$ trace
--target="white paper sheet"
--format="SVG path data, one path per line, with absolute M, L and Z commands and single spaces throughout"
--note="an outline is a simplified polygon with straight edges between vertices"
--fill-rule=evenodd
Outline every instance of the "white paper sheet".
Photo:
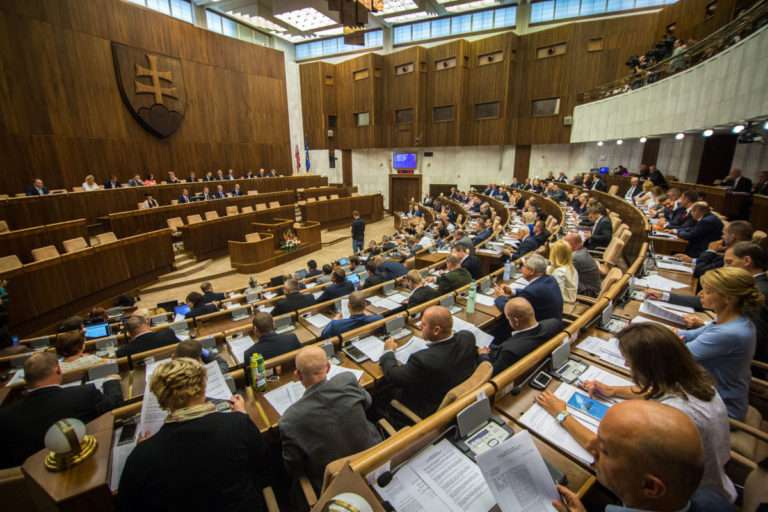
M 401 305 L 407 301 L 409 297 L 409 296 L 399 292 L 394 294 L 387 297 L 390 301 L 392 301 Z
M 500 445 L 479 455 L 477 459 L 478 465 L 502 512 L 517 512 L 521 511 L 542 512 L 555 511 L 552 501 L 560 500 L 560 498 L 548 469 L 529 432 L 523 429 Z
M 402 364 L 406 364 L 412 354 L 428 348 L 426 342 L 421 338 L 413 335 L 409 341 L 398 348 L 395 352 L 396 359 Z
M 24 376 L 25 378 L 24 370 L 21 368 L 15 371 L 11 379 L 7 382 L 6 387 L 10 387 L 12 386 L 21 384 L 25 382 Z
M 372 296 L 367 298 L 368 302 L 373 306 L 384 309 L 389 310 L 393 310 L 399 308 L 401 304 L 390 299 L 391 298 L 376 296 Z
M 312 294 L 313 296 L 316 300 L 322 295 L 323 291 L 319 291 Z
M 391 504 L 397 512 L 431 512 L 444 510 L 446 506 L 435 493 L 407 464 L 400 468 L 386 487 L 381 487 L 374 483 L 374 488 L 380 496 Z
M 342 373 L 347 372 L 351 373 L 355 376 L 358 381 L 361 379 L 364 374 L 364 370 L 353 369 L 337 365 L 331 364 L 330 369 L 327 375 L 327 379 L 330 379 Z
M 495 298 L 491 296 L 479 293 L 476 296 L 476 302 L 479 304 L 486 306 L 494 306 L 495 302 Z
M 662 319 L 668 322 L 683 326 L 686 326 L 682 312 L 672 311 L 665 307 L 664 303 L 652 300 L 646 300 L 641 305 L 639 309 L 639 313 Z
M 253 339 L 249 336 L 242 336 L 232 339 L 229 343 L 230 350 L 233 356 L 238 364 L 244 364 L 244 355 L 247 350 L 252 347 L 254 343 Z
M 259 311 L 270 314 L 273 310 L 276 307 L 273 305 L 269 305 L 271 306 L 259 306 Z
M 688 285 L 659 275 L 653 274 L 645 278 L 639 279 L 635 278 L 632 283 L 638 286 L 651 288 L 669 292 L 675 289 L 688 287 Z
M 352 345 L 362 352 L 373 362 L 378 362 L 384 351 L 384 343 L 376 337 L 372 336 L 368 336 L 352 343 Z
M 162 426 L 168 413 L 162 409 L 156 397 L 147 386 L 146 390 L 143 396 L 142 405 L 138 430 L 140 437 L 148 437 L 154 435 Z
M 493 336 L 483 331 L 476 326 L 457 317 L 458 316 L 453 316 L 453 328 L 454 332 L 465 330 L 471 332 L 475 337 L 475 342 L 477 347 L 488 347 L 493 340 Z
M 310 324 L 319 329 L 323 329 L 325 326 L 331 322 L 331 319 L 320 313 L 310 315 L 305 318 Z
M 657 260 L 656 264 L 659 269 L 669 270 L 674 271 L 683 272 L 689 274 L 694 274 L 694 268 L 690 266 L 680 263 L 675 263 Z
M 590 380 L 597 380 L 605 384 L 613 386 L 632 386 L 633 384 L 631 381 L 621 376 L 611 373 L 593 365 L 589 365 L 583 374 L 579 378 L 580 383 Z M 613 399 L 612 401 L 616 402 L 621 401 L 621 399 Z
M 282 416 L 289 407 L 303 396 L 305 389 L 303 385 L 299 382 L 293 381 L 270 391 L 265 393 L 264 396 L 275 410 L 279 414 Z
M 221 369 L 216 361 L 213 361 L 205 365 L 207 372 L 207 376 L 206 397 L 215 399 L 228 400 L 232 399 L 232 393 L 221 371 Z
M 123 426 L 115 434 L 112 452 L 110 480 L 110 488 L 113 492 L 118 490 L 119 486 L 119 482 L 126 462 L 128 457 L 137 444 L 135 440 L 129 443 L 118 446 L 118 443 Z
M 618 341 L 615 337 L 608 340 L 592 336 L 589 336 L 577 344 L 578 348 L 596 356 L 602 360 L 619 367 L 628 369 L 626 362 L 618 347 Z

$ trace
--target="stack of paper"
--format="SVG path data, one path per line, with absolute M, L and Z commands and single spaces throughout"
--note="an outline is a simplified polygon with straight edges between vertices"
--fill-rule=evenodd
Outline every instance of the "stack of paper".
M 478 293 L 476 296 L 476 302 L 479 304 L 486 306 L 493 306 L 495 302 L 495 298 L 491 296 L 483 294 Z
M 600 359 L 619 367 L 628 368 L 625 360 L 618 347 L 618 341 L 615 337 L 607 340 L 592 336 L 588 336 L 577 345 L 578 348 L 596 356 Z
M 372 306 L 388 310 L 393 310 L 398 308 L 402 305 L 390 299 L 385 297 L 376 296 L 372 296 L 367 298 L 368 301 Z
M 678 325 L 685 325 L 684 316 L 680 313 L 666 307 L 665 303 L 652 300 L 646 300 L 641 305 L 639 309 L 639 313 L 659 318 Z
M 372 362 L 378 362 L 384 350 L 384 343 L 376 337 L 372 336 L 369 336 L 353 342 L 352 345 L 366 355 Z
M 16 385 L 21 384 L 25 382 L 25 374 L 23 369 L 17 369 L 14 373 L 11 379 L 6 383 L 6 387 L 10 387 Z
M 409 298 L 409 296 L 399 292 L 386 297 L 391 301 L 397 303 L 401 305 L 405 303 Z
M 331 322 L 331 319 L 320 313 L 316 314 L 309 315 L 304 318 L 311 324 L 311 325 L 319 329 L 322 329 Z
M 249 336 L 242 336 L 233 339 L 229 341 L 230 350 L 234 358 L 239 365 L 245 363 L 244 359 L 244 355 L 246 351 L 254 345 L 253 339 Z
M 694 267 L 681 263 L 670 262 L 666 261 L 661 261 L 657 260 L 656 263 L 657 267 L 661 269 L 683 272 L 689 274 L 694 274 Z
M 398 348 L 395 352 L 396 359 L 402 364 L 406 364 L 412 354 L 428 348 L 426 342 L 421 338 L 413 335 L 409 341 Z
M 493 340 L 493 336 L 483 331 L 476 326 L 453 315 L 453 330 L 456 332 L 463 330 L 471 332 L 475 337 L 476 346 L 480 348 L 487 347 L 490 345 Z
M 365 373 L 361 370 L 348 368 L 337 365 L 331 364 L 330 369 L 327 375 L 327 379 L 330 379 L 342 373 L 348 372 L 353 374 L 358 381 L 359 381 Z
M 675 289 L 687 287 L 687 285 L 674 280 L 666 278 L 656 274 L 652 274 L 643 279 L 633 278 L 632 283 L 637 286 L 651 288 L 669 292 Z
M 266 392 L 264 396 L 277 413 L 282 416 L 288 408 L 296 402 L 303 396 L 305 389 L 301 382 L 293 381 L 270 391 Z

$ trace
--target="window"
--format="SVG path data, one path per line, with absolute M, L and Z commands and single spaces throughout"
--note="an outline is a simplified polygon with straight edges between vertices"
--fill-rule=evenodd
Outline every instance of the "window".
M 570 18 L 579 16 L 580 6 L 581 0 L 556 0 L 555 7 L 555 18 L 558 19 Z
M 459 34 L 466 33 L 471 31 L 471 26 L 472 14 L 467 14 L 465 15 L 456 16 L 451 19 L 451 34 Z
M 397 25 L 393 26 L 393 42 L 396 46 L 414 41 L 420 41 L 476 32 L 514 27 L 516 21 L 517 5 L 488 9 L 467 13 L 445 16 L 428 20 Z
M 192 6 L 188 0 L 171 0 L 171 12 L 172 16 L 190 23 L 194 23 L 194 19 L 193 10 Z
M 500 103 L 498 102 L 494 102 L 480 103 L 475 105 L 474 110 L 474 116 L 476 120 L 491 119 L 495 119 L 499 118 L 500 107 Z
M 218 33 L 222 33 L 221 22 L 222 16 L 212 11 L 208 10 L 206 12 L 206 21 L 208 30 L 210 30 Z
M 548 98 L 546 99 L 533 100 L 532 105 L 532 117 L 542 117 L 558 115 L 559 113 L 559 106 L 560 98 Z
M 434 38 L 445 37 L 450 35 L 451 25 L 451 18 L 441 18 L 431 21 L 431 37 Z
M 477 32 L 492 29 L 493 27 L 493 11 L 483 11 L 472 14 L 472 31 Z
M 666 5 L 676 3 L 678 0 L 538 0 L 534 0 L 531 6 L 530 23 L 537 23 L 598 14 Z
M 364 47 L 353 45 L 346 45 L 342 36 L 295 44 L 296 59 L 301 60 L 349 52 L 360 52 L 372 48 L 377 48 L 383 46 L 383 31 L 380 29 L 369 31 L 364 33 Z
M 357 127 L 364 127 L 369 126 L 369 113 L 367 112 L 354 113 L 355 123 Z
M 412 41 L 411 29 L 411 25 L 401 25 L 399 26 L 395 26 L 393 30 L 393 40 L 394 44 L 405 43 Z
M 169 4 L 168 0 L 147 0 L 146 6 L 154 10 L 167 14 L 171 14 L 170 4 Z
M 414 109 L 411 108 L 407 109 L 395 110 L 395 123 L 399 125 L 412 124 L 414 119 Z
M 587 51 L 590 52 L 602 51 L 604 48 L 604 38 L 593 38 L 588 41 L 587 46 Z
M 453 121 L 454 117 L 454 107 L 451 105 L 447 106 L 443 106 L 433 107 L 433 123 L 446 122 Z
M 516 6 L 507 7 L 501 8 L 495 10 L 494 19 L 494 28 L 514 27 L 516 23 L 516 15 L 517 13 Z
M 425 40 L 431 38 L 430 33 L 431 21 L 425 21 L 427 22 L 416 23 L 412 25 L 412 38 L 415 40 Z

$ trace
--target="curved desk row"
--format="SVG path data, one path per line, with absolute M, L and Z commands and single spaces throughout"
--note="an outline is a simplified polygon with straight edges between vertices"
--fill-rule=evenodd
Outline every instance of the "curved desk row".
M 35 249 L 50 245 L 54 245 L 60 253 L 65 252 L 62 242 L 71 239 L 81 237 L 88 239 L 87 224 L 86 219 L 76 219 L 57 223 L 26 228 L 0 233 L 0 256 L 15 255 L 24 263 L 29 263 L 33 261 L 30 252 Z

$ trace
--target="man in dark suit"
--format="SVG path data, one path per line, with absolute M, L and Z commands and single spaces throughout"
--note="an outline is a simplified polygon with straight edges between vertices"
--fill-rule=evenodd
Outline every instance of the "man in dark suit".
M 186 298 L 186 302 L 190 309 L 189 313 L 185 314 L 187 318 L 195 318 L 195 317 L 217 312 L 219 309 L 217 305 L 213 303 L 206 303 L 203 299 L 203 295 L 197 292 L 190 292 Z
M 539 242 L 530 231 L 529 227 L 525 226 L 520 228 L 518 235 L 520 241 L 513 253 L 505 250 L 505 254 L 513 261 L 535 250 L 539 247 Z
M 526 287 L 520 290 L 514 290 L 505 286 L 497 287 L 497 295 L 499 295 L 495 300 L 496 307 L 503 312 L 507 301 L 513 296 L 525 298 L 533 307 L 537 321 L 542 321 L 551 318 L 562 320 L 563 306 L 563 299 L 557 282 L 553 277 L 546 274 L 547 261 L 542 255 L 534 254 L 525 258 L 521 271 L 522 275 L 529 283 Z
M 203 191 L 200 196 L 202 200 L 209 200 L 213 199 L 213 197 L 208 186 L 203 187 Z
M 373 258 L 369 258 L 366 263 L 366 270 L 368 274 L 364 282 L 361 287 L 363 289 L 369 288 L 378 285 L 388 280 L 385 277 L 376 273 L 377 267 L 376 263 Z
M 223 185 L 217 185 L 217 187 L 216 191 L 212 194 L 212 198 L 215 199 L 223 199 L 227 197 L 226 193 L 224 192 Z
M 235 197 L 244 196 L 245 194 L 241 189 L 240 183 L 236 183 L 232 191 L 229 195 L 233 197 Z
M 185 204 L 191 202 L 191 199 L 189 195 L 189 191 L 187 188 L 183 188 L 182 193 L 179 197 L 178 202 L 180 204 Z
M 567 177 L 565 173 L 561 171 L 555 181 L 559 182 L 560 183 L 567 183 L 568 181 Z
M 346 279 L 346 273 L 343 269 L 339 268 L 332 272 L 332 283 L 325 288 L 317 300 L 318 303 L 338 298 L 351 293 L 354 291 L 354 285 Z
M 603 181 L 598 173 L 593 180 L 591 185 L 590 190 L 596 191 L 607 192 L 607 186 L 604 180 Z
M 353 253 L 357 253 L 362 252 L 364 248 L 365 228 L 365 223 L 356 209 L 353 213 L 353 220 L 351 224 L 352 245 Z
M 408 272 L 407 268 L 401 263 L 393 261 L 385 261 L 382 257 L 378 256 L 374 260 L 376 264 L 376 274 L 383 278 L 384 281 L 395 279 L 403 276 Z
M 299 282 L 295 279 L 287 279 L 283 286 L 285 298 L 276 303 L 272 312 L 272 316 L 277 316 L 311 306 L 316 303 L 313 295 L 309 293 L 305 294 L 300 293 L 299 288 Z
M 461 267 L 466 269 L 471 275 L 473 280 L 477 280 L 482 276 L 482 272 L 480 260 L 477 257 L 470 254 L 467 248 L 464 244 L 454 244 L 452 248 L 452 254 L 459 258 Z
M 657 169 L 655 164 L 649 164 L 649 170 L 648 179 L 655 185 L 653 186 L 658 186 L 664 189 L 668 189 L 668 185 L 665 178 L 661 172 L 661 171 Z
M 613 234 L 611 221 L 608 217 L 604 206 L 597 204 L 587 209 L 587 215 L 589 219 L 593 224 L 591 232 L 588 235 L 585 245 L 588 249 L 596 249 L 602 247 L 606 247 L 611 241 Z
M 673 208 L 672 217 L 668 221 L 665 227 L 669 229 L 690 228 L 695 224 L 695 219 L 692 217 L 690 212 L 693 205 L 694 204 L 699 201 L 700 195 L 694 190 L 687 190 L 681 194 L 679 201 L 679 207 Z
M 47 187 L 46 188 L 42 179 L 37 178 L 33 182 L 31 186 L 27 188 L 26 193 L 27 196 L 32 196 L 45 195 L 49 194 L 49 191 Z
M 377 428 L 366 418 L 366 411 L 372 403 L 371 396 L 359 384 L 351 372 L 343 372 L 330 379 L 327 378 L 330 368 L 325 352 L 318 345 L 301 349 L 295 359 L 296 375 L 306 390 L 300 400 L 291 405 L 280 419 L 279 426 L 283 458 L 288 471 L 295 477 L 306 475 L 318 493 L 321 489 L 325 466 L 333 461 L 370 448 L 382 440 Z
M 450 292 L 470 283 L 472 281 L 472 277 L 468 270 L 460 266 L 460 259 L 456 256 L 452 254 L 446 258 L 446 272 L 437 277 L 436 282 L 439 294 L 445 294 Z M 429 280 L 435 280 L 431 276 Z
M 321 334 L 321 339 L 325 339 L 341 335 L 346 332 L 383 319 L 383 316 L 377 314 L 365 315 L 366 300 L 361 292 L 354 292 L 349 295 L 348 307 L 350 316 L 344 319 L 339 312 L 335 318 L 324 327 Z
M 48 429 L 59 420 L 70 418 L 76 418 L 86 423 L 91 421 L 121 404 L 123 400 L 119 374 L 110 376 L 103 382 L 103 392 L 98 390 L 93 384 L 62 388 L 62 373 L 55 352 L 39 352 L 31 356 L 24 364 L 24 375 L 28 392 L 20 399 L 7 406 L 0 408 L 0 438 L 3 444 L 0 448 L 0 470 L 19 466 L 30 456 L 44 448 L 44 438 Z
M 476 233 L 472 240 L 473 245 L 477 245 L 489 238 L 493 234 L 492 227 L 492 220 L 489 218 L 484 221 L 484 226 L 482 230 Z
M 253 327 L 253 335 L 257 340 L 252 347 L 248 348 L 244 354 L 245 381 L 248 386 L 252 385 L 249 367 L 252 355 L 258 353 L 262 355 L 265 360 L 267 360 L 278 356 L 301 348 L 301 344 L 297 337 L 294 333 L 279 334 L 274 331 L 273 315 L 259 311 L 253 315 L 252 323 Z
M 314 259 L 307 261 L 307 274 L 306 276 L 307 278 L 316 276 L 321 274 L 321 272 L 318 268 L 317 263 Z
M 730 192 L 735 192 L 752 193 L 752 181 L 748 178 L 742 176 L 742 170 L 738 168 L 733 168 L 725 179 L 721 183 L 721 185 L 729 187 Z
M 111 178 L 104 183 L 104 189 L 110 189 L 121 188 L 121 184 L 117 176 L 112 174 Z
M 406 275 L 403 280 L 405 287 L 412 291 L 406 304 L 405 308 L 412 308 L 418 305 L 438 297 L 440 295 L 438 291 L 426 284 L 420 272 L 414 269 L 409 271 Z
M 465 331 L 453 332 L 453 319 L 449 310 L 441 306 L 431 306 L 423 312 L 421 320 L 422 337 L 427 343 L 427 348 L 411 355 L 405 364 L 400 364 L 395 357 L 397 342 L 391 338 L 385 341 L 384 352 L 379 361 L 382 370 L 384 382 L 400 391 L 399 400 L 421 418 L 425 418 L 435 412 L 448 391 L 470 377 L 476 368 L 479 358 L 473 333 Z
M 202 294 L 202 299 L 203 303 L 211 303 L 211 302 L 224 300 L 226 296 L 224 293 L 219 293 L 214 291 L 213 286 L 210 282 L 203 282 L 200 287 Z
M 639 177 L 632 177 L 630 180 L 630 186 L 624 196 L 625 200 L 630 202 L 634 202 L 634 198 L 642 192 L 642 188 Z
M 751 242 L 754 229 L 751 223 L 747 221 L 738 220 L 729 222 L 723 229 L 723 235 L 722 240 L 712 242 L 695 260 L 694 277 L 699 278 L 706 272 L 713 269 L 722 267 L 724 263 L 724 253 L 726 249 L 739 242 Z M 679 254 L 677 257 L 686 262 L 691 263 L 693 259 L 686 255 Z
M 712 213 L 709 205 L 705 202 L 696 202 L 691 209 L 691 215 L 696 221 L 692 228 L 684 228 L 673 230 L 680 238 L 688 241 L 688 243 L 685 254 L 692 258 L 696 258 L 713 242 L 721 239 L 723 231 L 723 223 L 717 216 Z
M 173 330 L 167 328 L 154 332 L 151 329 L 149 322 L 145 317 L 137 315 L 133 315 L 126 320 L 125 325 L 127 333 L 130 338 L 130 342 L 119 347 L 117 351 L 117 357 L 123 357 L 143 352 L 165 346 L 178 343 L 179 341 Z
M 489 347 L 479 349 L 480 356 L 493 364 L 493 374 L 496 375 L 524 357 L 563 329 L 562 321 L 555 319 L 548 319 L 537 322 L 532 305 L 525 298 L 517 297 L 509 300 L 505 305 L 504 313 L 512 332 L 509 338 L 500 344 L 493 344 Z

